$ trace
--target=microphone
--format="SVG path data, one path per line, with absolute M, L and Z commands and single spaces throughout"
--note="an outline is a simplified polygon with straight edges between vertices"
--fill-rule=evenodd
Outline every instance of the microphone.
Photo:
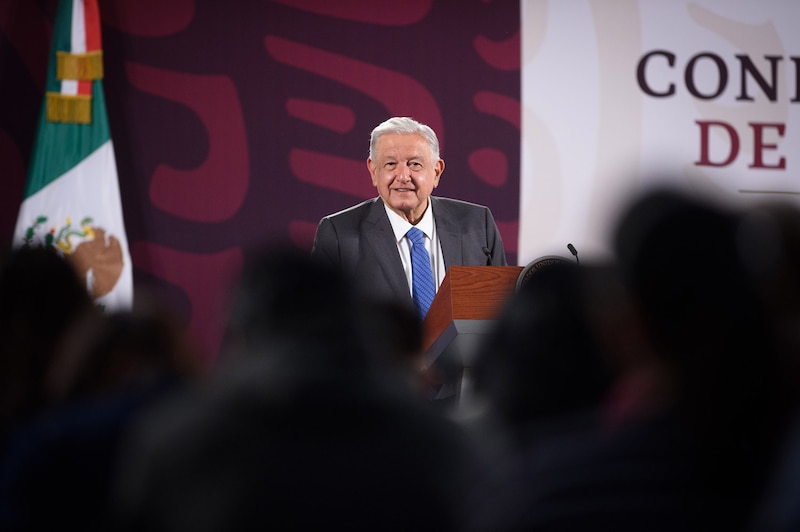
M 492 263 L 491 252 L 489 248 L 485 246 L 482 249 L 487 258 L 486 261 L 487 259 L 486 265 L 491 267 Z
M 576 264 L 579 265 L 579 262 L 578 253 L 575 247 L 570 243 L 569 244 L 568 242 L 567 247 L 571 254 L 575 257 L 576 261 Z

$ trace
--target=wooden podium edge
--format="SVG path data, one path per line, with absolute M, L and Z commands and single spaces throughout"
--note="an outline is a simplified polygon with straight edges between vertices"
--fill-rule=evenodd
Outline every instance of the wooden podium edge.
M 423 323 L 423 350 L 434 358 L 453 341 L 448 336 L 457 335 L 458 327 L 454 327 L 455 321 L 495 321 L 503 307 L 516 288 L 517 280 L 523 269 L 519 266 L 453 266 L 448 271 L 442 283 Z

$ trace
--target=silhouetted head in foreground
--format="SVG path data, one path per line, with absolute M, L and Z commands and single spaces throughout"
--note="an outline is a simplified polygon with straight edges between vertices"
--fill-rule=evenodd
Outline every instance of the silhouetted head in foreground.
M 590 317 L 591 277 L 600 273 L 598 269 L 565 262 L 547 267 L 530 278 L 512 297 L 504 309 L 494 330 L 485 342 L 475 368 L 476 392 L 487 397 L 495 410 L 506 422 L 519 426 L 540 422 L 550 422 L 600 405 L 611 383 L 611 370 L 599 344 L 595 325 Z
M 314 261 L 300 251 L 287 247 L 276 246 L 260 250 L 246 264 L 234 295 L 230 318 L 230 331 L 235 343 L 249 355 L 274 356 L 282 351 L 277 347 L 296 346 L 294 362 L 320 367 L 364 365 L 364 357 L 361 339 L 358 332 L 357 308 L 349 280 L 334 267 Z M 308 357 L 297 354 L 306 353 Z
M 68 328 L 93 307 L 89 294 L 71 266 L 59 255 L 51 250 L 42 248 L 19 248 L 7 255 L 0 272 L 0 421 L 5 422 L 35 413 L 45 405 L 44 380 L 56 348 Z
M 642 318 L 656 352 L 661 356 L 672 375 L 676 412 L 684 419 L 699 443 L 698 463 L 709 471 L 704 479 L 723 493 L 741 497 L 757 491 L 782 427 L 787 406 L 782 376 L 783 368 L 776 354 L 775 338 L 763 294 L 746 259 L 755 241 L 743 237 L 742 213 L 674 190 L 663 189 L 649 192 L 634 202 L 621 218 L 616 235 L 615 247 L 626 279 L 641 311 Z

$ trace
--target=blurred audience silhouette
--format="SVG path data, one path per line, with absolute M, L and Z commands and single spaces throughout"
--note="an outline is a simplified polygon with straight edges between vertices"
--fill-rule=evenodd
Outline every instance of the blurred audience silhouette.
M 560 262 L 529 277 L 508 300 L 470 368 L 473 395 L 455 411 L 439 409 L 429 393 L 438 385 L 422 351 L 423 326 L 410 308 L 356 295 L 347 276 L 289 245 L 276 244 L 249 252 L 242 275 L 231 286 L 226 339 L 213 369 L 201 365 L 183 326 L 165 309 L 144 304 L 127 313 L 97 311 L 67 262 L 48 250 L 16 250 L 3 257 L 0 279 L 0 530 L 35 530 L 77 526 L 84 530 L 150 531 L 284 529 L 507 531 L 527 530 L 706 531 L 786 532 L 800 529 L 800 415 L 800 210 L 787 203 L 724 205 L 692 192 L 654 186 L 623 206 L 610 240 L 611 259 Z
M 167 404 L 142 423 L 124 456 L 118 497 L 122 530 L 164 530 L 227 531 L 260 529 L 459 530 L 460 495 L 471 468 L 470 450 L 459 426 L 435 412 L 407 382 L 408 372 L 397 363 L 418 350 L 418 323 L 401 343 L 390 345 L 406 323 L 406 316 L 356 300 L 343 273 L 289 249 L 271 248 L 248 262 L 233 302 L 228 348 L 235 349 L 208 385 Z M 371 310 L 370 319 L 364 319 L 363 307 Z
M 643 318 L 657 352 L 661 355 L 674 391 L 669 410 L 685 432 L 692 454 L 691 484 L 685 492 L 696 498 L 688 502 L 699 522 L 731 530 L 741 526 L 761 491 L 794 402 L 791 398 L 798 381 L 786 371 L 786 364 L 781 359 L 769 309 L 774 302 L 767 298 L 751 266 L 754 252 L 758 253 L 759 241 L 744 231 L 745 213 L 672 190 L 659 190 L 643 197 L 623 216 L 617 232 L 616 249 L 628 281 L 639 302 Z
M 48 404 L 45 389 L 45 375 L 49 368 L 59 342 L 69 327 L 81 319 L 92 307 L 91 299 L 74 270 L 58 255 L 44 248 L 17 249 L 6 254 L 0 273 L 0 418 L 4 435 L 12 425 L 23 421 L 38 412 Z
M 750 523 L 750 532 L 784 532 L 800 530 L 800 505 L 797 501 L 797 495 L 800 491 L 800 418 L 797 411 L 800 377 L 800 210 L 793 204 L 771 201 L 760 204 L 746 212 L 740 230 L 739 239 L 744 250 L 743 257 L 748 268 L 755 276 L 759 292 L 766 302 L 767 307 L 765 313 L 775 339 L 776 354 L 782 379 L 775 383 L 781 387 L 779 394 L 784 396 L 784 404 L 764 415 L 776 417 L 782 430 L 784 415 L 789 416 L 788 425 L 776 445 L 778 453 L 774 466 L 770 469 L 765 492 Z
M 588 394 L 575 394 L 574 399 L 600 400 L 603 413 L 598 420 L 563 428 L 569 409 L 559 415 L 561 431 L 509 449 L 501 473 L 485 481 L 488 486 L 477 492 L 485 502 L 469 525 L 476 530 L 746 530 L 762 515 L 769 515 L 768 490 L 796 405 L 796 353 L 779 348 L 778 316 L 798 310 L 795 301 L 787 302 L 783 289 L 796 291 L 797 264 L 792 262 L 796 244 L 782 247 L 777 236 L 747 224 L 746 212 L 694 197 L 673 188 L 650 189 L 622 211 L 614 236 L 616 262 L 626 302 L 615 306 L 590 289 L 586 294 L 593 302 L 589 329 L 601 329 L 581 346 L 577 332 L 558 335 L 572 320 L 560 310 L 569 302 L 570 291 L 548 279 L 554 297 L 535 293 L 545 329 L 516 345 L 516 361 L 501 348 L 513 344 L 507 331 L 488 348 L 485 374 L 491 383 L 492 365 L 504 367 L 506 376 L 486 390 L 504 422 L 540 392 L 558 397 L 560 387 L 577 385 L 579 373 L 565 379 L 566 372 L 553 370 L 582 351 L 581 368 L 593 368 L 596 379 L 580 385 Z M 760 253 L 770 243 L 776 258 L 768 267 Z M 599 392 L 609 370 L 614 380 L 604 399 Z M 531 371 L 537 356 L 554 359 L 548 366 L 538 361 L 540 372 Z M 600 320 L 604 308 L 620 319 Z M 506 324 L 524 318 L 505 315 Z M 542 409 L 549 403 L 541 398 L 534 402 Z M 539 340 L 553 338 L 547 350 Z M 561 398 L 557 401 L 567 410 L 571 403 Z M 508 399 L 519 389 L 524 391 L 515 399 Z M 525 390 L 523 380 L 527 375 L 530 389 Z M 532 305 L 526 315 L 536 315 Z
M 86 290 L 60 255 L 46 249 L 23 249 L 10 254 L 2 276 L 3 306 L 3 363 L 10 370 L 1 377 L 8 382 L 3 450 L 0 460 L 0 530 L 45 530 L 79 526 L 81 530 L 106 530 L 111 526 L 108 495 L 114 483 L 118 448 L 129 422 L 148 405 L 184 379 L 195 374 L 199 366 L 178 324 L 163 310 L 150 309 L 104 314 L 94 308 Z
M 477 482 L 468 507 L 467 530 L 510 530 L 527 525 L 521 514 L 533 499 L 531 491 L 539 488 L 540 479 L 531 473 L 530 466 L 542 447 L 552 440 L 587 431 L 600 432 L 608 422 L 605 410 L 620 362 L 611 357 L 601 325 L 612 327 L 611 305 L 604 294 L 616 288 L 612 269 L 596 265 L 577 265 L 566 261 L 548 266 L 527 279 L 510 299 L 478 353 L 472 372 L 474 376 L 473 412 L 467 412 L 463 422 L 472 430 L 482 455 L 486 476 Z M 608 303 L 603 321 L 596 314 L 597 300 Z
M 494 329 L 485 341 L 474 368 L 476 395 L 487 397 L 494 414 L 523 440 L 527 429 L 537 430 L 547 423 L 559 423 L 565 416 L 599 406 L 603 401 L 611 382 L 611 365 L 601 352 L 594 326 L 590 321 L 588 291 L 590 268 L 566 262 L 547 267 L 526 281 L 507 303 Z

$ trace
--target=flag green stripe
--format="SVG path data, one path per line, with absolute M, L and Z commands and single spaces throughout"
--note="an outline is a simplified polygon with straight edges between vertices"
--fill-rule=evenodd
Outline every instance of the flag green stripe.
M 52 92 L 60 92 L 61 88 L 60 82 L 56 76 L 56 51 L 71 51 L 71 24 L 73 4 L 73 0 L 59 0 L 58 6 L 51 43 L 47 76 L 46 90 Z
M 96 80 L 93 84 L 92 109 L 92 124 L 82 124 L 55 123 L 47 121 L 45 107 L 42 108 L 35 146 L 29 170 L 24 196 L 28 198 L 68 171 L 107 141 L 110 140 L 110 132 L 105 107 L 105 100 L 100 80 Z
M 30 164 L 24 197 L 28 198 L 68 171 L 111 138 L 101 80 L 94 80 L 92 92 L 92 124 L 53 123 L 46 120 L 46 96 L 43 101 L 32 159 Z M 47 87 L 49 91 L 60 92 L 60 82 L 56 78 L 55 50 L 71 50 L 71 24 L 72 0 L 61 0 L 59 5 L 50 56 Z

